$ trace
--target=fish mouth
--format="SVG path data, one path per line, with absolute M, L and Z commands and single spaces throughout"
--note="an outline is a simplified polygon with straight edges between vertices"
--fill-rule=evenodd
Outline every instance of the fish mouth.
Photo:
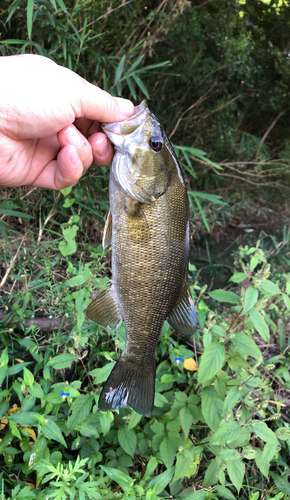
M 124 149 L 123 146 L 126 138 L 132 134 L 134 134 L 134 139 L 136 139 L 139 134 L 137 129 L 141 128 L 142 129 L 141 125 L 143 126 L 147 119 L 150 113 L 146 100 L 143 100 L 139 105 L 134 107 L 135 113 L 130 117 L 125 120 L 120 122 L 106 123 L 101 123 L 102 129 L 107 136 L 120 152 L 124 153 Z

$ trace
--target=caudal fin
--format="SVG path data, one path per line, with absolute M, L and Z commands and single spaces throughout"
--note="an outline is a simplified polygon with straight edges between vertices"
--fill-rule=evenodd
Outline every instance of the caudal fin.
M 122 358 L 122 355 L 114 367 L 102 391 L 99 399 L 98 408 L 101 411 L 109 411 L 116 410 L 125 406 L 129 406 L 134 409 L 137 413 L 150 417 L 154 406 L 155 382 L 155 361 L 151 368 L 147 367 L 142 367 L 136 363 Z

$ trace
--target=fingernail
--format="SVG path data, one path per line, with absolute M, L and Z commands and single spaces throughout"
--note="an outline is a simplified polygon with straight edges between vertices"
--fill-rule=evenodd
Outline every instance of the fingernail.
M 121 98 L 117 98 L 118 102 L 119 108 L 121 112 L 124 116 L 132 116 L 134 113 L 134 106 L 132 102 L 126 99 Z
M 84 138 L 80 132 L 78 132 L 78 130 L 72 126 L 68 128 L 67 132 L 67 136 L 69 143 L 77 147 L 79 147 L 82 145 Z
M 98 155 L 104 157 L 108 154 L 109 150 L 109 144 L 107 140 L 105 139 L 99 144 L 97 144 L 97 151 Z

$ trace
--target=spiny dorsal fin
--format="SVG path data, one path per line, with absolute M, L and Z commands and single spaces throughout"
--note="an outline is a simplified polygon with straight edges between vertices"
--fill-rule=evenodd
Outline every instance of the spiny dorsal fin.
M 179 333 L 183 335 L 187 335 L 191 336 L 195 332 L 198 322 L 197 317 L 190 290 L 187 278 L 186 279 L 180 292 L 179 296 L 173 309 L 170 315 L 167 319 L 168 323 Z
M 112 216 L 110 211 L 109 210 L 106 220 L 105 225 L 102 242 L 103 249 L 104 249 L 111 245 L 112 235 Z
M 110 284 L 107 289 L 100 292 L 95 299 L 91 302 L 86 311 L 86 315 L 88 318 L 105 327 L 107 327 L 113 330 L 118 328 L 123 320 L 122 315 L 117 301 L 115 292 L 113 284 Z

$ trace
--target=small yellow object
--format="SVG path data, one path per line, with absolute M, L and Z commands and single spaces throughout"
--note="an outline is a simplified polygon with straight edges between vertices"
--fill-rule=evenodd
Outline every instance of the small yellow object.
M 191 357 L 192 358 L 185 359 L 184 362 L 184 368 L 191 371 L 197 371 L 197 365 L 195 360 Z

